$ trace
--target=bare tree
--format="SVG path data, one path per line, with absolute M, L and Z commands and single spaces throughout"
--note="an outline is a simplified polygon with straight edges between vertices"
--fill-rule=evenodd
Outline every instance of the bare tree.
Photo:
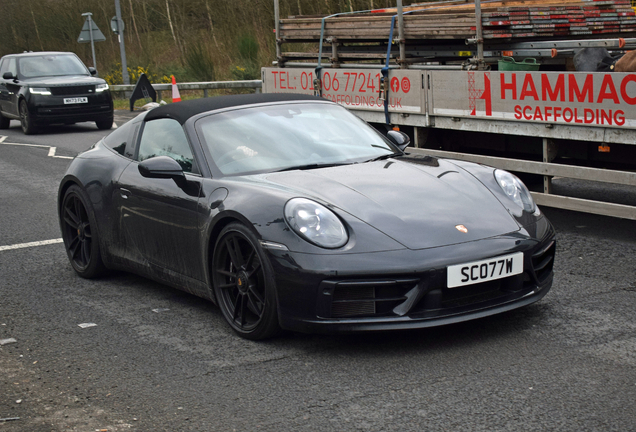
M 168 21 L 171 32 L 176 46 L 181 50 L 175 33 L 174 28 L 170 14 L 170 11 L 169 0 L 165 0 L 167 16 Z
M 133 24 L 140 50 L 141 48 L 142 50 L 142 44 L 140 39 L 138 30 L 135 18 L 134 10 L 132 0 L 129 0 L 130 8 L 130 12 Z
M 41 50 L 44 51 L 44 49 L 40 35 L 38 27 L 33 10 L 32 4 L 30 0 L 29 2 L 29 6 L 32 17 L 35 30 L 40 46 Z

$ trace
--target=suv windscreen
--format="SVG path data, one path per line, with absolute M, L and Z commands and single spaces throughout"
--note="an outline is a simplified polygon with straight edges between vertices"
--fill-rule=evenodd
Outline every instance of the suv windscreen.
M 83 63 L 76 57 L 72 55 L 44 55 L 40 56 L 27 56 L 18 59 L 19 75 L 23 78 L 45 77 L 50 76 L 79 75 L 90 75 Z

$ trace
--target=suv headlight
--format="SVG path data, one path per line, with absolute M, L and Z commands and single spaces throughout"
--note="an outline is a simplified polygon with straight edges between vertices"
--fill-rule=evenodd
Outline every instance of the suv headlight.
M 318 203 L 304 198 L 293 198 L 286 203 L 284 210 L 285 219 L 290 227 L 300 236 L 311 243 L 320 247 L 332 249 L 338 248 L 346 244 L 348 240 L 348 234 L 343 224 L 337 216 L 330 210 Z
M 40 88 L 31 87 L 29 90 L 31 94 L 46 95 L 51 95 L 51 93 L 49 89 L 47 88 Z
M 95 90 L 97 92 L 102 92 L 109 89 L 109 85 L 107 84 L 97 84 Z
M 514 175 L 504 170 L 496 169 L 494 175 L 497 182 L 506 195 L 517 205 L 525 211 L 530 213 L 534 213 L 536 209 L 536 205 L 527 187 Z

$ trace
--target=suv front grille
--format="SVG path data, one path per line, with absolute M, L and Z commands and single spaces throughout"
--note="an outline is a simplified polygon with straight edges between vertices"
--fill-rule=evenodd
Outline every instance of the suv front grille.
M 51 94 L 57 96 L 69 96 L 78 95 L 95 94 L 95 85 L 82 85 L 80 86 L 70 86 L 50 87 Z

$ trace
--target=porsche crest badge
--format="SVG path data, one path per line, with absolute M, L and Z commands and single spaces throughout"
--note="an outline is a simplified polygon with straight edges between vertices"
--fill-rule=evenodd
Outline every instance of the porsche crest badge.
M 456 225 L 455 228 L 459 231 L 463 233 L 467 233 L 468 231 L 468 230 L 464 225 L 460 224 L 458 225 Z

